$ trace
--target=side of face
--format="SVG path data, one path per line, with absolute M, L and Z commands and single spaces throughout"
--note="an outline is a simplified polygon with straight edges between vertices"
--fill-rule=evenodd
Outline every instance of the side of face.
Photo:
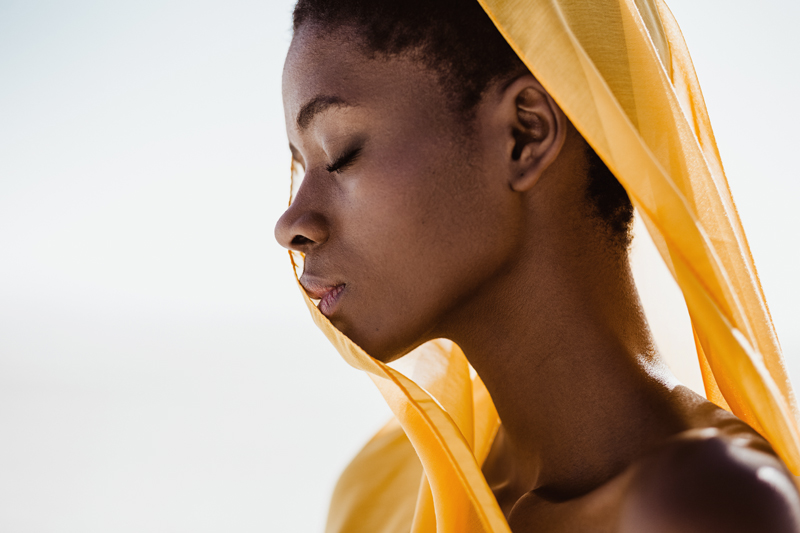
M 312 297 L 321 297 L 320 309 L 334 325 L 374 357 L 389 362 L 431 338 L 448 335 L 445 325 L 456 310 L 466 305 L 513 261 L 524 218 L 519 194 L 510 186 L 508 177 L 520 173 L 510 155 L 514 150 L 513 134 L 502 115 L 477 113 L 475 128 L 467 128 L 434 72 L 412 57 L 371 58 L 362 52 L 358 39 L 347 32 L 322 32 L 313 27 L 301 28 L 293 40 L 284 68 L 283 89 L 287 134 L 296 159 L 305 173 L 293 203 L 276 224 L 276 237 L 283 246 L 305 253 L 305 266 L 301 282 Z

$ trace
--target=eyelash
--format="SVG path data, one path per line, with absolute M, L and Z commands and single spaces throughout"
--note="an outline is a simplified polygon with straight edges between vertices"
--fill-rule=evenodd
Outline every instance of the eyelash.
M 351 165 L 357 158 L 361 152 L 361 148 L 359 147 L 344 154 L 339 157 L 331 164 L 326 166 L 326 170 L 330 173 L 339 172 Z

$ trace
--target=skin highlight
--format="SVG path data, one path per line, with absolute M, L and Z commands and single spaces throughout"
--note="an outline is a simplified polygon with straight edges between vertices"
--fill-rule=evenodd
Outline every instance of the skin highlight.
M 306 253 L 302 283 L 334 325 L 374 357 L 388 363 L 430 339 L 447 338 L 457 342 L 488 388 L 503 424 L 483 471 L 513 531 L 574 531 L 590 524 L 604 531 L 637 531 L 663 524 L 676 513 L 691 514 L 698 510 L 680 508 L 687 502 L 663 503 L 665 486 L 684 482 L 652 471 L 701 471 L 709 453 L 722 461 L 735 438 L 750 456 L 732 465 L 750 464 L 754 480 L 762 466 L 786 472 L 765 441 L 747 426 L 679 384 L 656 353 L 624 250 L 590 212 L 585 195 L 587 168 L 586 143 L 535 77 L 526 74 L 492 84 L 470 117 L 460 116 L 438 75 L 412 54 L 373 58 L 362 52 L 356 28 L 332 33 L 309 24 L 295 34 L 284 69 L 284 102 L 287 132 L 294 156 L 306 172 L 295 200 L 276 225 L 276 237 L 283 246 Z M 776 490 L 783 503 L 788 501 L 773 530 L 794 531 L 799 521 L 796 493 Z M 675 455 L 676 446 L 690 451 Z

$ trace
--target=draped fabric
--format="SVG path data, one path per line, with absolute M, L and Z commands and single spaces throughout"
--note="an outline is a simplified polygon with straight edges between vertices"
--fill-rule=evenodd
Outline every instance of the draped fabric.
M 478 0 L 504 37 L 626 189 L 684 296 L 691 319 L 707 397 L 719 406 L 730 410 L 766 437 L 793 473 L 800 474 L 800 436 L 795 398 L 785 370 L 779 344 L 743 230 L 730 193 L 694 69 L 678 25 L 663 0 Z M 490 397 L 458 347 L 446 341 L 432 341 L 405 357 L 396 368 L 373 359 L 330 324 L 303 293 L 314 320 L 349 364 L 368 373 L 386 400 L 396 418 L 371 441 L 347 469 L 335 491 L 328 522 L 328 532 L 509 532 L 508 526 L 480 470 L 500 423 Z M 291 253 L 297 275 L 302 271 L 302 254 Z

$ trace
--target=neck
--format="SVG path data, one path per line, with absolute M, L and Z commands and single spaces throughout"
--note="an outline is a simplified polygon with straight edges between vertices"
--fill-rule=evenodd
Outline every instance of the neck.
M 493 462 L 494 480 L 487 474 L 490 484 L 501 484 L 520 494 L 535 489 L 540 496 L 558 499 L 579 495 L 610 479 L 655 442 L 680 430 L 681 421 L 667 407 L 672 378 L 655 351 L 626 259 L 609 258 L 604 246 L 579 246 L 574 254 L 564 253 L 563 240 L 556 246 L 534 246 L 536 257 L 522 257 L 472 301 L 461 307 L 460 326 L 449 336 L 460 345 L 490 392 L 502 422 L 501 432 L 488 463 Z

